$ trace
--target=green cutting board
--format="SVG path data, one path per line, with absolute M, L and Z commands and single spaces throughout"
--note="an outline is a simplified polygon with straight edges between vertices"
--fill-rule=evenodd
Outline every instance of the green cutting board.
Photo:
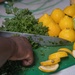
M 37 49 L 33 50 L 34 52 L 35 61 L 33 65 L 30 67 L 25 68 L 23 71 L 19 72 L 20 73 L 16 75 L 43 75 L 54 74 L 52 73 L 47 73 L 43 72 L 38 69 L 39 66 L 41 61 L 43 61 L 47 60 L 49 55 L 55 52 L 57 52 L 58 49 L 63 47 L 68 48 L 72 50 L 73 48 L 73 44 L 73 43 L 66 46 L 62 46 L 48 47 L 41 47 Z M 62 58 L 60 64 L 59 62 L 60 65 L 56 72 L 57 72 L 64 69 L 69 67 L 75 64 L 75 58 L 69 54 L 69 56 L 65 58 Z

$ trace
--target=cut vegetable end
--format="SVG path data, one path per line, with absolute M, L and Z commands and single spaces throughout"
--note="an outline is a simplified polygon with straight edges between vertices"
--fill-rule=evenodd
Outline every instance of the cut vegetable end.
M 46 66 L 39 66 L 39 70 L 43 71 L 44 72 L 53 72 L 57 70 L 59 66 L 59 64 L 54 64 L 56 65 Z

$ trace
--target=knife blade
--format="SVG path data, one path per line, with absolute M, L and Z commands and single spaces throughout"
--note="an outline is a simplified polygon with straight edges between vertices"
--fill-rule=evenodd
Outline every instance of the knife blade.
M 53 46 L 66 45 L 70 43 L 69 41 L 56 37 L 46 36 L 42 35 L 30 34 L 26 33 L 14 32 L 5 31 L 1 31 L 0 33 L 0 37 L 8 37 L 17 35 L 27 37 L 25 38 L 30 38 L 36 43 L 40 44 L 42 46 Z

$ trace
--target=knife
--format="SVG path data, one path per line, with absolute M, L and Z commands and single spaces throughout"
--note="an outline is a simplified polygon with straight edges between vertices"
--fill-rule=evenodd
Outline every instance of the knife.
M 69 41 L 56 37 L 46 36 L 42 35 L 30 34 L 26 33 L 14 32 L 4 31 L 0 31 L 0 37 L 5 37 L 16 36 L 14 35 L 19 36 L 17 35 L 22 36 L 23 36 L 27 38 L 31 38 L 34 42 L 40 44 L 42 46 L 53 46 L 66 45 L 70 43 Z

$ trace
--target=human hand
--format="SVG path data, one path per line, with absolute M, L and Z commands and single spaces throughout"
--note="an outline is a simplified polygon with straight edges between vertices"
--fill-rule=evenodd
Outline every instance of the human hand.
M 33 62 L 33 54 L 32 47 L 28 40 L 24 37 L 19 36 L 21 37 L 16 36 L 12 37 L 8 37 L 16 43 L 16 51 L 14 51 L 13 55 L 8 59 L 13 61 L 17 60 L 21 60 L 23 65 L 26 66 L 28 66 L 32 64 Z

